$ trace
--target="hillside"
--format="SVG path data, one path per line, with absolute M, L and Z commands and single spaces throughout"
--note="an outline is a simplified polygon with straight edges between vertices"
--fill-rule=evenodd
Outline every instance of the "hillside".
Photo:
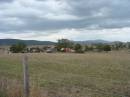
M 15 44 L 21 42 L 23 42 L 27 45 L 54 45 L 57 43 L 55 42 L 47 41 L 43 41 L 31 40 L 27 40 L 13 39 L 0 39 L 0 45 L 10 45 Z M 100 44 L 98 43 L 105 44 L 113 44 L 121 42 L 119 41 L 114 41 L 112 42 L 104 40 L 87 40 L 85 41 L 73 41 L 74 43 L 78 43 L 83 45 L 94 44 Z
M 0 45 L 10 45 L 15 44 L 21 42 L 23 42 L 27 45 L 54 45 L 56 43 L 49 41 L 42 41 L 30 40 L 26 40 L 12 39 L 0 39 Z
M 75 41 L 75 43 L 84 44 L 82 45 L 93 44 L 100 44 L 98 43 L 107 44 L 112 43 L 112 42 L 104 40 L 88 40 L 84 41 Z

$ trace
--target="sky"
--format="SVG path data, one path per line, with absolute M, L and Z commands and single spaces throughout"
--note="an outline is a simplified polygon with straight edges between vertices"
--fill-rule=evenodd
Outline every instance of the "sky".
M 52 41 L 56 41 L 59 39 L 66 38 L 72 40 L 82 41 L 87 40 L 92 40 L 101 39 L 111 41 L 130 41 L 130 0 L 0 0 L 0 39 L 9 38 L 17 39 L 32 40 Z

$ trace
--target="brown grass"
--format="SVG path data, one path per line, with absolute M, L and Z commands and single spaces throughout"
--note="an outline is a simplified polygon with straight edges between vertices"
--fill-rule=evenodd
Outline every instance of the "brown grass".
M 74 54 L 42 54 L 28 54 L 29 58 L 30 83 L 30 97 L 130 97 L 130 53 L 122 51 L 122 52 L 99 53 Z M 21 59 L 22 55 L 20 54 L 11 54 L 9 55 L 0 55 L 0 92 L 1 94 L 6 96 L 0 96 L 1 97 L 22 97 L 23 92 L 23 88 L 22 86 L 23 82 L 22 77 L 23 75 L 22 70 Z

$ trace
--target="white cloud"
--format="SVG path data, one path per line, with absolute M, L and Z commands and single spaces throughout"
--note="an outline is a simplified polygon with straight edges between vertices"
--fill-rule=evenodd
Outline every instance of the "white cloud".
M 68 13 L 68 10 L 72 8 L 64 1 L 52 0 L 50 0 L 40 1 L 39 2 L 34 0 L 15 0 L 13 3 L 9 4 L 3 4 L 0 8 L 1 9 L 0 16 L 6 17 L 7 16 L 16 17 L 20 18 L 21 16 L 24 17 L 33 16 L 45 18 L 55 20 L 69 20 L 78 19 L 78 17 Z
M 60 38 L 66 38 L 74 40 L 81 40 L 98 39 L 113 40 L 130 41 L 130 10 L 129 8 L 130 4 L 130 0 L 98 0 L 97 1 L 93 0 L 78 0 L 80 1 L 72 0 L 14 0 L 11 2 L 7 2 L 10 0 L 5 0 L 4 3 L 1 3 L 0 8 L 0 20 L 1 24 L 0 29 L 0 38 L 12 38 L 27 39 L 44 40 L 48 40 L 55 41 Z
M 16 17 L 11 17 L 13 18 L 7 17 L 9 18 L 4 18 L 0 19 L 0 22 L 3 22 L 4 24 L 11 25 L 18 25 L 16 26 L 20 25 L 24 25 L 24 22 L 20 20 L 20 19 Z
M 48 34 L 48 32 L 46 32 L 46 34 L 41 32 L 37 32 L 31 33 L 31 32 L 16 34 L 18 33 L 13 34 L 9 33 L 10 34 L 6 34 L 0 33 L 0 38 L 10 38 L 10 37 L 15 39 L 19 38 L 18 39 L 36 40 L 52 41 L 57 41 L 59 39 L 66 38 L 72 40 L 78 40 L 76 41 L 83 40 L 89 40 L 102 39 L 110 41 L 117 41 L 117 40 L 126 42 L 129 41 L 130 41 L 130 28 L 122 28 L 118 29 L 105 29 L 95 30 L 79 29 L 69 29 L 59 30 L 59 31 Z
M 54 14 L 48 13 L 50 14 L 46 14 L 43 18 L 47 18 L 53 20 L 77 20 L 81 18 L 71 15 L 67 14 L 61 14 L 63 15 L 59 14 L 60 15 L 56 14 Z

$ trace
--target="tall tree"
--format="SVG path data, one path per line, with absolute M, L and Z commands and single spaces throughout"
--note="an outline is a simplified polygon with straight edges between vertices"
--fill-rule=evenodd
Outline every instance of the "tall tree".
M 60 39 L 59 41 L 58 39 L 57 48 L 58 52 L 59 51 L 63 48 L 73 48 L 73 44 L 75 44 L 73 42 L 67 39 Z
M 130 42 L 126 43 L 128 44 L 128 49 L 130 49 Z
M 103 51 L 103 49 L 104 45 L 102 44 L 96 44 L 96 48 L 99 52 Z
M 77 53 L 83 53 L 84 51 L 82 49 L 82 45 L 78 44 L 75 44 L 74 49 L 76 52 Z
M 94 46 L 90 46 L 86 45 L 85 47 L 85 51 L 93 51 L 94 48 L 92 47 Z
M 15 44 L 10 47 L 10 51 L 13 53 L 21 53 L 25 52 L 26 48 L 26 45 L 24 43 L 20 42 L 20 43 Z

